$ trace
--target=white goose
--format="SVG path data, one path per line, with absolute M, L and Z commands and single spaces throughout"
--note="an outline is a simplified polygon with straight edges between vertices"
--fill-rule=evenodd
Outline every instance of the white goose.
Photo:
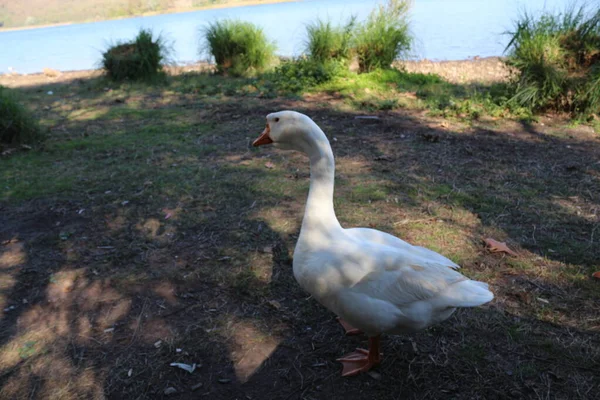
M 338 315 L 348 334 L 363 332 L 369 336 L 369 350 L 360 349 L 339 359 L 343 365 L 343 377 L 366 371 L 380 362 L 379 338 L 381 333 L 400 333 L 416 331 L 447 319 L 459 307 L 475 307 L 491 301 L 494 297 L 485 283 L 471 280 L 456 271 L 459 266 L 439 254 L 425 248 L 412 245 L 384 232 L 365 228 L 344 229 L 337 220 L 333 205 L 334 183 L 334 157 L 328 140 L 322 130 L 308 116 L 292 111 L 283 111 L 267 115 L 267 127 L 253 145 L 258 146 L 272 143 L 277 148 L 301 151 L 309 156 L 311 169 L 309 194 L 300 233 L 293 257 L 293 272 L 298 283 L 323 305 Z

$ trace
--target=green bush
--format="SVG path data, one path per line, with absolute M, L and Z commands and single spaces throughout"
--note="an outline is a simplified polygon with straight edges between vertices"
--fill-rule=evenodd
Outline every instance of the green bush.
M 385 6 L 381 5 L 372 11 L 367 20 L 358 26 L 355 37 L 354 49 L 358 58 L 360 72 L 367 72 L 382 68 L 390 68 L 392 62 L 411 48 L 412 38 L 409 32 L 408 13 L 410 6 L 410 0 L 389 0 Z
M 565 12 L 555 15 L 546 13 L 536 18 L 526 13 L 516 22 L 514 32 L 509 32 L 511 39 L 506 49 L 508 53 L 507 64 L 517 71 L 512 86 L 514 93 L 510 101 L 534 111 L 550 109 L 573 112 L 577 114 L 599 113 L 600 106 L 600 10 L 590 15 L 583 7 L 578 9 L 572 7 Z
M 343 63 L 335 61 L 323 62 L 319 62 L 306 58 L 301 58 L 291 61 L 285 61 L 272 72 L 263 77 L 265 81 L 269 81 L 271 86 L 277 91 L 281 92 L 296 93 L 300 93 L 330 80 L 336 76 L 340 75 L 345 68 Z
M 218 72 L 224 74 L 230 74 L 234 76 L 249 76 L 266 69 L 274 58 L 275 45 L 269 42 L 261 28 L 256 26 L 252 23 L 232 20 L 223 20 L 209 24 L 203 31 L 204 42 L 200 50 L 201 54 L 208 54 L 213 57 L 216 63 Z
M 43 139 L 42 131 L 37 121 L 29 111 L 21 104 L 10 90 L 4 87 L 0 86 L 0 142 L 11 144 L 33 144 Z
M 333 26 L 329 20 L 325 22 L 321 20 L 307 26 L 307 33 L 308 39 L 306 45 L 306 52 L 311 60 L 322 63 L 332 61 L 344 61 L 349 59 L 351 54 L 351 42 L 355 25 L 355 19 L 354 17 L 344 26 Z
M 163 63 L 166 62 L 169 52 L 164 40 L 161 36 L 154 39 L 151 31 L 142 29 L 138 34 L 134 41 L 116 44 L 112 46 L 102 54 L 102 67 L 107 73 L 108 77 L 116 81 L 128 80 L 138 80 L 151 81 L 162 76 Z

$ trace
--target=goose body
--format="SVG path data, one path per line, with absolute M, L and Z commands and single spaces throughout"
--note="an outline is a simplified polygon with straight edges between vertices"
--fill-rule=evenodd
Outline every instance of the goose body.
M 347 329 L 365 332 L 370 338 L 370 351 L 360 349 L 339 360 L 344 364 L 344 375 L 350 375 L 367 370 L 379 362 L 379 335 L 383 333 L 401 333 L 417 331 L 445 320 L 459 307 L 475 307 L 491 301 L 494 297 L 485 283 L 471 280 L 458 272 L 459 266 L 440 254 L 425 248 L 412 245 L 394 236 L 374 229 L 360 228 L 344 229 L 337 220 L 333 205 L 335 163 L 330 144 L 322 130 L 308 116 L 292 111 L 283 111 L 267 115 L 267 127 L 253 145 L 272 144 L 279 148 L 300 151 L 309 156 L 311 168 L 310 187 L 300 234 L 293 256 L 293 273 L 299 284 L 324 306 L 339 316 Z

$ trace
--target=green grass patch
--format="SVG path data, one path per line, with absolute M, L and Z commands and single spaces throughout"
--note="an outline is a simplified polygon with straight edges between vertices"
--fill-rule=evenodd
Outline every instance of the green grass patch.
M 320 20 L 307 26 L 307 33 L 308 39 L 306 45 L 306 52 L 309 58 L 313 61 L 321 63 L 325 63 L 331 61 L 347 61 L 351 55 L 351 47 L 354 29 L 356 22 L 356 18 L 352 18 L 343 26 L 335 26 L 329 21 L 324 21 Z
M 588 12 L 585 7 L 577 8 L 573 4 L 562 13 L 554 14 L 546 12 L 539 16 L 525 13 L 516 21 L 514 31 L 509 32 L 511 39 L 507 47 L 509 57 L 507 63 L 518 72 L 512 84 L 514 94 L 511 101 L 535 111 L 541 111 L 549 109 L 566 111 L 585 116 L 600 113 L 600 10 Z
M 107 75 L 111 79 L 117 81 L 129 80 L 154 81 L 163 76 L 162 71 L 163 65 L 166 61 L 168 56 L 168 48 L 164 39 L 160 36 L 154 38 L 153 33 L 149 30 L 141 29 L 136 37 L 133 41 L 121 43 L 112 46 L 105 51 L 102 56 L 101 64 Z
M 222 20 L 211 23 L 201 31 L 204 41 L 200 49 L 201 55 L 209 55 L 215 60 L 219 73 L 230 74 L 234 76 L 249 76 L 265 70 L 273 62 L 275 45 L 269 42 L 262 29 L 252 23 L 234 20 Z
M 11 144 L 17 144 L 21 143 L 32 144 L 36 143 L 43 139 L 42 129 L 33 114 L 23 105 L 14 92 L 7 88 L 0 86 L 0 142 Z
M 366 21 L 357 27 L 354 42 L 354 50 L 358 58 L 359 68 L 361 72 L 367 72 L 382 68 L 389 68 L 392 62 L 410 49 L 413 40 L 409 32 L 408 13 L 410 6 L 410 0 L 388 0 L 385 5 L 380 5 L 372 11 Z

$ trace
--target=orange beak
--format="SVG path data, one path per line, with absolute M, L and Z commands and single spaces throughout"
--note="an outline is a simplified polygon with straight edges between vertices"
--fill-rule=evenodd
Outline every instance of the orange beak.
M 268 124 L 267 123 L 266 127 L 259 137 L 254 141 L 252 145 L 255 147 L 268 144 L 273 143 L 273 141 L 269 135 L 270 133 L 270 128 Z

